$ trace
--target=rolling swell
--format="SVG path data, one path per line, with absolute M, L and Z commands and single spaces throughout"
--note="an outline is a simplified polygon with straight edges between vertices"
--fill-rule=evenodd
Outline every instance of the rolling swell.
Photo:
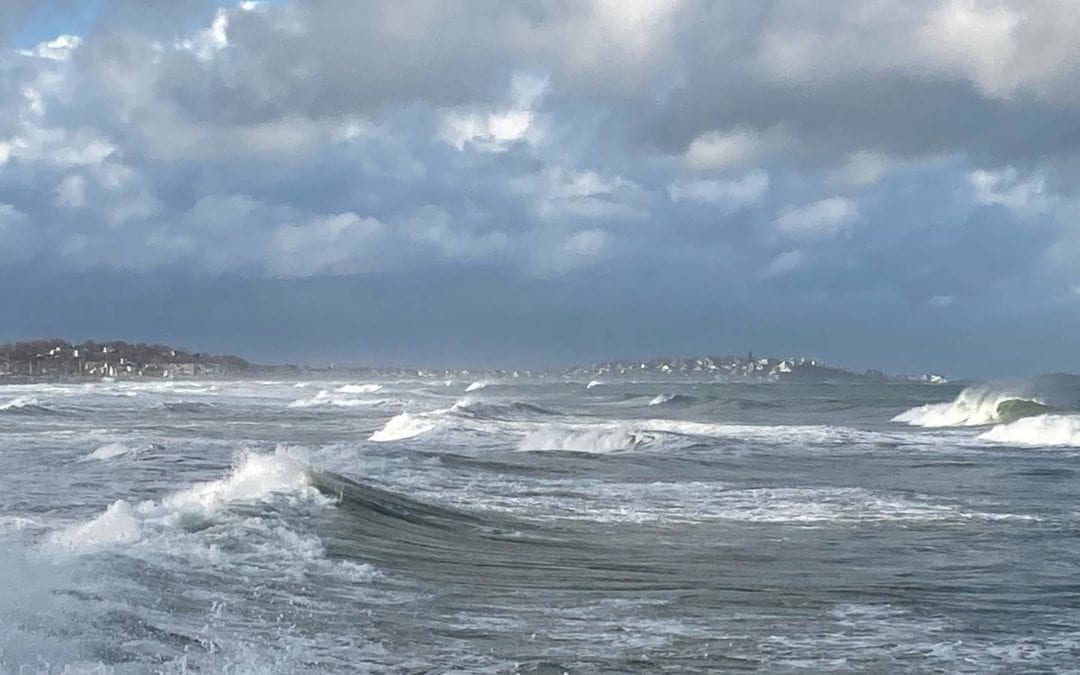
M 507 420 L 522 416 L 559 416 L 563 413 L 535 404 L 518 401 L 507 403 L 500 403 L 466 400 L 457 403 L 451 408 L 454 412 L 462 416 L 480 419 Z
M 309 482 L 317 489 L 338 502 L 338 508 L 327 511 L 319 534 L 328 556 L 365 561 L 386 572 L 402 574 L 438 583 L 459 585 L 474 593 L 476 588 L 517 593 L 526 587 L 568 591 L 659 590 L 695 588 L 706 582 L 706 577 L 691 573 L 697 568 L 684 559 L 680 564 L 684 573 L 674 575 L 675 560 L 665 560 L 671 549 L 626 547 L 616 540 L 585 531 L 538 525 L 500 515 L 488 514 L 479 515 L 422 502 L 392 491 L 366 485 L 332 472 L 309 470 Z

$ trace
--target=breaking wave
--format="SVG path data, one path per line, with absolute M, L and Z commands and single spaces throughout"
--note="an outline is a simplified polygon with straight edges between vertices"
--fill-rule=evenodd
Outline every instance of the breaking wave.
M 355 394 L 363 394 L 374 393 L 379 391 L 384 387 L 380 384 L 368 383 L 370 384 L 354 384 L 341 386 L 336 390 L 340 393 Z
M 53 547 L 78 553 L 91 551 L 118 544 L 130 544 L 140 541 L 148 532 L 179 528 L 193 530 L 207 526 L 219 513 L 234 503 L 260 501 L 282 493 L 310 496 L 316 493 L 309 483 L 305 466 L 298 460 L 279 451 L 268 455 L 249 453 L 242 455 L 232 471 L 223 479 L 201 483 L 167 496 L 159 501 L 151 500 L 132 504 L 125 500 L 117 500 L 101 514 L 91 520 L 66 527 L 52 533 L 46 542 Z
M 1066 415 L 1050 414 L 1023 418 L 1009 423 L 996 426 L 980 435 L 979 439 L 1010 445 L 1038 447 L 1062 446 L 1067 447 L 1080 447 L 1080 415 Z
M 465 390 L 466 393 L 481 390 L 487 387 L 489 383 L 482 381 L 476 381 L 467 386 Z
M 129 456 L 136 458 L 141 454 L 150 451 L 159 450 L 161 446 L 149 443 L 143 444 L 137 444 L 118 442 L 112 442 L 99 447 L 78 460 L 80 462 L 93 461 L 105 461 L 125 456 Z
M 36 398 L 29 396 L 18 396 L 4 403 L 0 403 L 0 412 L 7 412 L 21 414 L 50 413 L 54 411 L 43 404 Z
M 519 443 L 518 448 L 523 451 L 536 451 L 555 450 L 590 453 L 605 453 L 639 449 L 656 444 L 660 441 L 660 435 L 654 432 L 650 432 L 629 424 L 606 428 L 579 428 L 548 425 L 527 434 Z
M 371 434 L 369 440 L 376 442 L 387 442 L 407 439 L 433 431 L 439 426 L 438 422 L 430 418 L 403 412 L 393 417 L 380 429 Z
M 903 422 L 913 426 L 930 427 L 947 427 L 978 426 L 1013 421 L 1054 411 L 1074 410 L 1080 408 L 1080 376 L 1057 374 L 1041 376 L 1025 382 L 998 384 L 981 384 L 967 387 L 951 402 L 927 404 L 913 408 L 894 417 L 892 421 Z
M 373 399 L 357 398 L 347 395 L 343 396 L 327 390 L 321 390 L 313 397 L 294 400 L 286 406 L 290 408 L 339 407 L 358 407 L 379 406 L 386 403 L 386 399 Z M 371 389 L 365 391 L 349 392 L 352 393 L 374 393 L 379 389 Z M 345 393 L 344 388 L 338 388 L 337 392 Z
M 693 396 L 681 394 L 660 394 L 651 399 L 648 404 L 650 406 L 673 405 L 683 405 L 692 403 L 696 400 Z

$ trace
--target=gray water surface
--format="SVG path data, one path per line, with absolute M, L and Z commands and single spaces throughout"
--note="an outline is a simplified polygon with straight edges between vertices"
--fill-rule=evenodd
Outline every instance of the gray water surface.
M 1025 419 L 926 429 L 892 418 L 927 403 L 949 412 L 970 394 L 952 385 L 621 382 L 512 381 L 465 391 L 470 382 L 391 382 L 134 382 L 0 386 L 0 672 L 526 672 L 1047 672 L 1074 669 L 1080 653 L 1080 520 L 1073 496 L 1080 463 L 1080 419 L 1067 411 Z

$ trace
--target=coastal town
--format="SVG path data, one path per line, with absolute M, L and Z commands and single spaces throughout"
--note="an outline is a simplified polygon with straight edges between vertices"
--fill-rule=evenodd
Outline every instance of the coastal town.
M 872 382 L 893 381 L 944 384 L 948 380 L 939 374 L 909 375 L 890 375 L 878 370 L 857 371 L 825 365 L 816 359 L 743 356 L 718 356 L 617 361 L 556 369 L 490 369 L 306 366 L 290 364 L 256 365 L 234 355 L 219 356 L 158 344 L 132 343 L 121 341 L 71 343 L 58 338 L 0 344 L 0 381 L 88 379 L 136 379 L 140 378 L 201 379 L 259 377 L 301 377 L 322 378 L 348 375 L 375 378 L 413 378 L 442 380 L 458 378 L 478 378 L 486 380 L 541 379 L 593 380 L 598 378 L 677 379 L 720 381 Z
M 192 353 L 185 350 L 165 345 L 118 341 L 102 342 L 87 341 L 77 344 L 58 339 L 14 342 L 0 345 L 0 379 L 130 378 L 211 378 L 240 375 L 251 365 L 242 358 L 230 355 L 218 356 L 198 352 Z

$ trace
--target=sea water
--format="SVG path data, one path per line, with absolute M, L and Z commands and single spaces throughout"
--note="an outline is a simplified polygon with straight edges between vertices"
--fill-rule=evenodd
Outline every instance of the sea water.
M 1073 669 L 1080 655 L 1080 513 L 1075 502 L 1080 446 L 1075 380 L 1062 376 L 1009 385 L 722 383 L 681 380 L 341 381 L 118 382 L 0 386 L 0 672 L 180 673 L 425 672 L 705 672 L 728 671 L 1020 672 Z

